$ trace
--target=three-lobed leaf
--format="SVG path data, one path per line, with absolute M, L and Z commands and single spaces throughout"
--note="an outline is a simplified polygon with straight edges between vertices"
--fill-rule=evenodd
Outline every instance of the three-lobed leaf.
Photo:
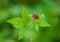
M 50 26 L 45 20 L 45 16 L 43 14 L 38 18 L 40 19 L 35 20 L 35 28 L 37 32 L 39 30 L 39 26 L 44 27 L 49 27 Z
M 13 18 L 7 21 L 8 22 L 12 24 L 15 28 L 19 29 L 19 34 L 18 39 L 22 39 L 23 38 L 25 34 L 27 29 L 26 30 L 26 26 L 25 28 L 24 25 L 28 25 L 30 21 L 30 15 L 24 7 L 23 6 L 22 14 L 22 18 Z

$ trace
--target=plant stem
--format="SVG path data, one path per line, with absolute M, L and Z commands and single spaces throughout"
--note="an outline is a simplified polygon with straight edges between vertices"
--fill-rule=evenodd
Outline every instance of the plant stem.
M 32 37 L 31 28 L 30 31 L 30 42 L 32 42 Z
M 29 28 L 30 32 L 30 42 L 32 42 L 32 36 L 31 27 Z

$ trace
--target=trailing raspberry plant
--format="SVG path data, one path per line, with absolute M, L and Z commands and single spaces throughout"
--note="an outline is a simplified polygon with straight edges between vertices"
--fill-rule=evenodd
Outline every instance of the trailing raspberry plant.
M 42 27 L 51 26 L 44 20 L 42 19 L 46 17 L 43 15 L 43 14 L 39 16 L 36 12 L 34 15 L 32 15 L 24 8 L 26 7 L 23 7 L 22 12 L 22 17 L 18 18 L 18 17 L 13 18 L 8 20 L 7 22 L 12 24 L 15 28 L 19 30 L 18 36 L 18 40 L 22 39 L 25 35 L 25 32 L 26 34 L 27 30 L 32 31 L 30 30 L 34 27 L 37 33 L 39 31 L 40 25 Z M 30 33 L 30 42 L 32 42 L 33 38 L 32 37 L 31 31 Z

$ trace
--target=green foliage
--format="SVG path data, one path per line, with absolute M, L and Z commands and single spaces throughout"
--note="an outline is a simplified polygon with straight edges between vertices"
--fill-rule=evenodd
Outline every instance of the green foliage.
M 14 18 L 7 21 L 7 22 L 11 23 L 14 27 L 18 29 L 25 24 L 23 23 L 22 18 Z
M 21 27 L 19 31 L 19 33 L 18 40 L 22 39 L 25 35 L 26 31 L 27 33 L 27 28 L 25 27 Z
M 49 27 L 50 25 L 46 22 L 42 20 L 39 21 L 41 27 Z
M 5 36 L 8 36 L 12 38 L 14 38 L 12 39 L 10 39 L 8 38 L 6 42 L 19 42 L 15 40 L 14 39 L 16 39 L 17 39 L 17 36 L 20 41 L 21 42 L 21 40 L 25 39 L 24 38 L 28 38 L 26 39 L 22 42 L 25 42 L 25 41 L 26 40 L 26 42 L 29 42 L 30 42 L 30 34 L 32 34 L 33 41 L 32 42 L 58 42 L 59 41 L 60 42 L 60 28 L 59 30 L 60 26 L 59 27 L 60 23 L 60 20 L 57 19 L 58 16 L 56 15 L 60 14 L 60 1 L 58 0 L 0 0 L 0 42 L 5 42 L 6 39 Z M 32 14 L 33 14 L 36 13 L 40 15 L 40 17 L 39 15 L 40 19 L 36 21 L 32 18 Z M 5 24 L 5 23 L 7 20 L 8 24 Z M 23 4 L 24 6 L 22 10 L 22 8 Z M 42 14 L 43 12 L 44 16 Z M 31 17 L 30 15 L 31 12 Z M 22 18 L 21 16 L 22 14 Z M 31 28 L 31 32 L 30 30 Z
M 23 7 L 22 11 L 22 15 L 23 23 L 24 21 L 25 25 L 28 25 L 30 21 L 30 17 L 29 12 L 24 8 L 26 7 Z
M 40 27 L 39 28 L 40 24 L 36 23 L 35 22 L 35 27 L 36 31 L 38 31 Z
M 22 18 L 14 18 L 7 21 L 7 22 L 12 24 L 15 28 L 19 29 L 19 33 L 18 40 L 22 39 L 24 37 L 27 30 L 32 28 L 35 27 L 36 31 L 38 31 L 40 27 L 38 26 L 44 27 L 49 26 L 49 24 L 41 19 L 42 18 L 45 16 L 40 16 L 42 17 L 36 20 L 32 21 L 33 19 L 31 15 L 30 17 L 30 15 L 25 8 L 26 7 L 23 7 L 22 12 Z M 32 25 L 30 25 L 31 23 Z M 39 21 L 39 19 L 40 19 L 40 20 Z M 32 24 L 32 23 L 33 23 L 34 24 Z
M 20 38 L 24 37 L 25 31 L 26 31 L 25 28 L 27 27 L 23 28 L 25 27 L 23 26 L 27 26 L 30 20 L 30 18 L 29 14 L 25 9 L 23 6 L 22 14 L 22 18 L 14 18 L 7 21 L 8 22 L 12 24 L 15 28 L 20 29 L 19 35 L 18 39 L 22 39 Z

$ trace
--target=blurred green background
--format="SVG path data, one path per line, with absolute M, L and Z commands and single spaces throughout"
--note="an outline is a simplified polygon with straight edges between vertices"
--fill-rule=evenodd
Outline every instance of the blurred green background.
M 43 27 L 45 28 L 41 27 L 39 30 L 39 32 L 34 31 L 34 29 L 32 30 L 33 34 L 33 39 L 34 37 L 33 42 L 60 42 L 60 0 L 0 0 L 0 42 L 30 42 L 29 39 L 30 38 L 24 38 L 20 40 L 16 39 L 18 38 L 18 30 L 16 29 L 10 24 L 6 22 L 7 20 L 15 17 L 21 17 L 21 11 L 23 6 L 25 6 L 28 11 L 32 14 L 36 13 L 39 14 L 44 14 L 45 15 L 47 19 L 46 18 L 47 22 L 52 26 L 50 27 Z M 29 30 L 26 37 L 29 36 L 28 33 L 29 35 Z

